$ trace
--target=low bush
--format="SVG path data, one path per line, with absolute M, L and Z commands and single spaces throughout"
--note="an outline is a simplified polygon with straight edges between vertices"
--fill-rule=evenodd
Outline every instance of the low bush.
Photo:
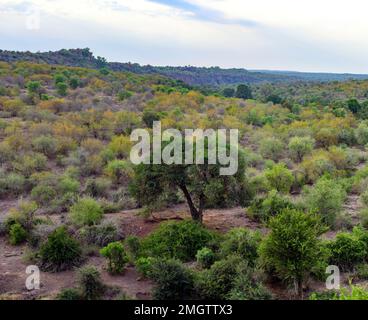
M 253 199 L 247 212 L 250 217 L 255 220 L 260 222 L 267 223 L 270 218 L 277 215 L 285 209 L 291 209 L 296 207 L 287 197 L 279 194 L 276 190 L 272 190 L 266 196 L 257 197 Z
M 162 223 L 159 227 L 141 241 L 141 247 L 143 255 L 148 256 L 166 258 L 175 258 L 184 261 L 188 261 L 195 258 L 197 251 L 207 245 L 216 238 L 215 234 L 196 222 L 186 220 L 179 222 L 173 222 L 171 221 Z
M 67 289 L 63 289 L 57 294 L 56 299 L 59 300 L 82 300 L 82 298 L 81 294 L 79 290 L 74 288 L 65 288 Z
M 277 164 L 276 166 L 275 164 L 272 168 L 265 170 L 265 175 L 268 181 L 271 188 L 275 189 L 280 192 L 284 193 L 288 193 L 289 192 L 294 181 L 294 177 L 291 171 L 283 164 Z
M 330 291 L 319 293 L 312 293 L 310 297 L 308 298 L 311 300 L 368 300 L 368 291 L 360 286 L 350 285 L 350 289 L 343 288 L 338 291 Z
M 16 245 L 20 244 L 26 240 L 27 236 L 27 232 L 19 223 L 15 223 L 10 227 L 9 234 L 9 240 L 10 244 L 15 245 Z
M 206 269 L 210 268 L 213 263 L 215 262 L 216 256 L 214 252 L 210 249 L 206 247 L 202 248 L 203 249 L 198 250 L 196 256 L 197 262 L 202 268 Z
M 122 273 L 127 262 L 128 262 L 128 258 L 125 251 L 123 244 L 120 242 L 114 242 L 109 244 L 105 247 L 100 250 L 101 255 L 108 259 L 108 270 L 110 273 L 117 274 Z
M 18 224 L 22 226 L 23 228 L 27 233 L 31 231 L 34 226 L 35 220 L 35 214 L 38 208 L 36 203 L 34 202 L 33 202 L 21 201 L 17 209 L 14 208 L 10 209 L 8 216 L 6 217 L 5 224 L 8 232 L 9 232 L 12 225 L 14 224 Z
M 304 192 L 305 200 L 305 204 L 308 209 L 317 213 L 322 217 L 322 221 L 329 226 L 333 228 L 335 227 L 336 220 L 337 214 L 341 211 L 343 203 L 346 197 L 346 193 L 344 189 L 336 181 L 325 178 L 321 178 L 311 189 L 306 189 Z
M 233 300 L 271 300 L 273 297 L 271 292 L 264 286 L 262 276 L 262 272 L 256 269 L 251 268 L 246 264 L 241 264 L 238 268 L 238 274 L 235 278 L 233 282 L 233 286 L 229 293 L 226 295 L 226 299 Z
M 241 256 L 249 265 L 254 266 L 257 258 L 258 258 L 258 247 L 260 243 L 261 239 L 261 234 L 258 232 L 251 231 L 244 228 L 234 228 L 227 233 L 224 238 L 221 242 L 220 247 L 220 253 L 223 258 L 235 254 Z
M 141 245 L 140 240 L 137 236 L 133 236 L 131 235 L 127 237 L 124 242 L 127 249 L 128 254 L 130 258 L 130 260 L 134 260 L 138 258 L 140 254 L 141 249 Z
M 78 269 L 78 282 L 82 297 L 87 300 L 100 300 L 103 295 L 107 287 L 102 283 L 100 274 L 98 270 L 93 266 L 86 266 Z
M 86 197 L 82 198 L 70 208 L 69 216 L 72 223 L 78 226 L 90 226 L 99 223 L 103 215 L 103 211 L 100 205 L 92 198 Z
M 49 271 L 60 271 L 69 269 L 79 264 L 81 260 L 81 249 L 79 243 L 69 235 L 65 227 L 64 226 L 58 228 L 49 235 L 47 240 L 41 247 L 39 253 L 43 269 Z
M 45 206 L 49 204 L 57 197 L 57 193 L 55 189 L 50 186 L 42 184 L 39 184 L 32 189 L 31 194 L 32 200 L 36 201 L 40 206 Z
M 277 138 L 271 137 L 272 138 L 267 138 L 262 140 L 260 144 L 260 153 L 261 153 L 263 157 L 276 161 L 281 157 L 284 147 L 283 143 L 278 139 Z
M 153 268 L 154 264 L 158 261 L 155 258 L 151 257 L 140 257 L 142 258 L 138 258 L 135 262 L 135 266 L 138 272 L 147 278 L 150 278 L 152 273 Z
M 260 272 L 256 272 L 254 268 L 249 266 L 243 259 L 243 258 L 237 255 L 233 255 L 221 260 L 217 261 L 208 269 L 201 272 L 198 276 L 196 283 L 196 289 L 198 294 L 201 299 L 219 299 L 221 300 L 228 299 L 243 300 L 241 299 L 251 300 L 270 299 L 271 295 L 263 285 L 260 276 Z
M 155 285 L 153 291 L 153 298 L 157 300 L 181 300 L 188 299 L 192 298 L 194 291 L 194 280 L 193 275 L 180 261 L 169 259 L 171 260 L 163 260 L 159 259 L 161 260 L 157 260 L 152 269 L 151 278 L 155 281 Z
M 112 222 L 107 221 L 100 224 L 101 225 L 86 226 L 81 228 L 78 232 L 80 239 L 88 244 L 96 245 L 102 247 L 107 245 L 112 242 L 120 240 L 122 236 L 119 232 L 117 226 Z
M 110 179 L 104 178 L 100 177 L 102 178 L 91 178 L 87 180 L 85 188 L 85 192 L 92 197 L 103 197 L 108 195 L 108 191 L 111 187 L 112 183 Z
M 368 264 L 366 263 L 361 263 L 356 266 L 356 274 L 355 274 L 358 279 L 363 280 L 368 280 Z
M 288 147 L 289 148 L 289 152 L 291 157 L 294 161 L 301 162 L 304 156 L 312 151 L 314 146 L 314 141 L 312 138 L 308 137 L 294 137 L 290 139 Z
M 336 238 L 328 243 L 328 247 L 331 253 L 330 259 L 330 263 L 336 265 L 343 270 L 349 270 L 353 269 L 356 264 L 364 262 L 367 257 L 368 253 L 368 248 L 366 243 L 362 240 L 357 232 L 348 233 L 342 232 L 337 234 Z

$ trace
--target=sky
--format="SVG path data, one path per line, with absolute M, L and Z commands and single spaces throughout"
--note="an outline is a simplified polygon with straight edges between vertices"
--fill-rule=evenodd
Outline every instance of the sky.
M 170 65 L 217 66 L 225 68 L 236 68 L 349 73 L 368 73 L 368 1 L 363 0 L 151 0 L 0 0 L 0 49 L 7 50 L 51 51 L 66 48 L 83 48 L 88 47 L 97 55 L 106 57 L 108 61 L 129 62 L 156 65 Z

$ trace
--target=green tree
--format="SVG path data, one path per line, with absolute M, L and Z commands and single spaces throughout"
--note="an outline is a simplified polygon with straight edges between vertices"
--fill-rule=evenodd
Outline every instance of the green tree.
M 321 254 L 321 244 L 318 238 L 325 230 L 320 226 L 320 220 L 317 215 L 308 214 L 295 210 L 286 209 L 282 213 L 275 217 L 271 218 L 269 225 L 271 232 L 262 242 L 260 248 L 260 254 L 263 265 L 270 270 L 274 270 L 277 276 L 284 280 L 293 282 L 296 290 L 301 298 L 303 297 L 303 285 L 311 271 L 323 258 Z
M 229 98 L 234 97 L 235 93 L 235 90 L 232 88 L 225 88 L 222 92 L 223 96 Z
M 350 111 L 354 114 L 358 113 L 360 111 L 361 107 L 361 106 L 357 99 L 351 99 L 347 101 L 347 106 Z
M 171 192 L 178 190 L 182 192 L 188 204 L 193 219 L 202 223 L 203 212 L 213 197 L 213 192 L 209 185 L 220 184 L 224 186 L 221 195 L 225 201 L 225 197 L 231 197 L 241 204 L 245 202 L 244 181 L 245 159 L 243 153 L 239 151 L 238 158 L 238 170 L 233 176 L 220 175 L 220 164 L 208 164 L 208 144 L 205 144 L 205 156 L 204 164 L 196 164 L 195 155 L 193 164 L 140 164 L 134 167 L 135 172 L 134 179 L 130 186 L 130 190 L 132 194 L 138 201 L 142 205 L 151 205 L 158 202 L 162 196 Z M 196 154 L 195 149 L 196 149 L 194 144 L 194 155 Z M 182 151 L 184 155 L 184 143 Z
M 238 98 L 245 99 L 252 99 L 252 92 L 251 88 L 247 85 L 243 84 L 239 84 L 241 85 L 238 85 L 235 96 Z

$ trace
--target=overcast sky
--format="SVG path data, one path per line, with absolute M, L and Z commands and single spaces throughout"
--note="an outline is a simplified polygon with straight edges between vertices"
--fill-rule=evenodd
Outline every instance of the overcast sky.
M 368 73 L 368 0 L 149 0 L 0 0 L 0 49 L 15 50 L 46 51 L 64 48 L 80 48 L 89 47 L 97 55 L 105 56 L 109 61 L 132 62 L 156 65 L 182 65 L 236 67 L 258 69 Z

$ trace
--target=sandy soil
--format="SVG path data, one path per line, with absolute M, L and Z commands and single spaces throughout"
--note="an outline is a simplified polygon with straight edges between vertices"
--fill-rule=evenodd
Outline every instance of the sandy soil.
M 0 238 L 0 295 L 6 294 L 6 298 L 23 299 L 52 299 L 61 289 L 75 286 L 76 282 L 76 274 L 75 270 L 56 273 L 41 272 L 41 286 L 40 290 L 28 291 L 25 286 L 25 282 L 27 277 L 26 268 L 28 264 L 24 256 L 28 253 L 26 246 L 12 246 L 8 244 L 5 238 Z M 157 227 L 162 221 L 171 220 L 181 220 L 190 217 L 189 211 L 186 205 L 183 204 L 155 213 L 151 217 L 147 218 L 140 215 L 138 210 L 128 210 L 117 213 L 105 215 L 105 219 L 112 220 L 116 222 L 125 236 L 130 235 L 145 236 Z M 151 299 L 151 294 L 152 284 L 149 280 L 141 279 L 133 267 L 129 266 L 123 275 L 113 276 L 108 273 L 105 268 L 105 259 L 101 257 L 89 257 L 84 264 L 94 265 L 100 270 L 103 282 L 112 287 L 117 288 L 132 298 L 145 299 Z M 222 210 L 207 210 L 204 215 L 204 223 L 211 229 L 223 232 L 235 227 L 245 227 L 262 230 L 259 225 L 249 220 L 246 216 L 243 208 L 237 207 L 237 208 Z M 17 202 L 11 201 L 0 202 L 1 214 L 5 215 L 10 208 L 15 206 Z M 54 215 L 50 218 L 56 223 L 60 223 L 61 219 L 60 215 Z

